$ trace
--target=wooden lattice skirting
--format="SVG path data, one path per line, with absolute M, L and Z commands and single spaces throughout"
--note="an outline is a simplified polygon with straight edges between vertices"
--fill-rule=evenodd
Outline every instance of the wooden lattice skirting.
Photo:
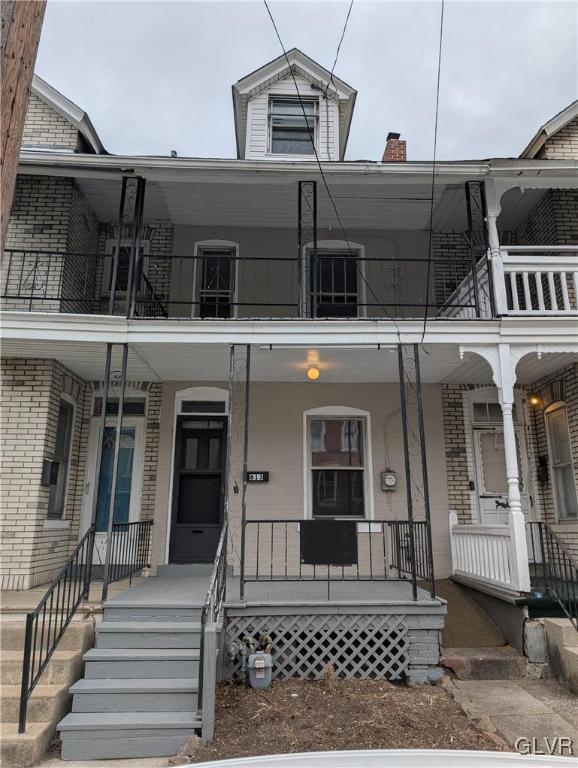
M 250 637 L 256 641 L 262 633 L 269 634 L 273 644 L 273 678 L 285 679 L 293 677 L 318 679 L 323 676 L 328 665 L 332 666 L 335 674 L 346 679 L 376 678 L 399 679 L 407 672 L 409 663 L 408 627 L 404 615 L 332 614 L 306 614 L 299 615 L 247 616 L 229 616 L 226 625 L 226 645 L 229 652 L 230 666 L 227 676 L 233 679 L 241 679 L 242 658 L 239 651 L 243 642 Z

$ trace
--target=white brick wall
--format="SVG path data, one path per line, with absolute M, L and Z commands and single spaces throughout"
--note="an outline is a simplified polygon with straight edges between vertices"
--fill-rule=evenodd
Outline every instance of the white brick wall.
M 82 140 L 77 129 L 60 115 L 47 105 L 35 94 L 31 93 L 25 121 L 22 144 L 40 147 L 55 148 L 76 151 L 82 148 Z
M 547 140 L 544 145 L 538 156 L 547 159 L 578 159 L 578 118 L 576 118 Z

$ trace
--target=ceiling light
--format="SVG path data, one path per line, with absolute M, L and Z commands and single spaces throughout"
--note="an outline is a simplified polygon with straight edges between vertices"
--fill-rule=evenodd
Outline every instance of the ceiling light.
M 307 378 L 311 381 L 317 381 L 320 376 L 320 371 L 317 365 L 309 365 L 307 371 Z

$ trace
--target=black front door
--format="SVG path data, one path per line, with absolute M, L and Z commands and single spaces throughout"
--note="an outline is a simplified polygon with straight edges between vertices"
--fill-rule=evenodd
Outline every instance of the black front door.
M 226 419 L 217 417 L 200 417 L 178 416 L 175 452 L 174 483 L 169 561 L 175 563 L 212 562 L 216 553 L 223 519 L 224 485 L 224 474 L 226 447 Z

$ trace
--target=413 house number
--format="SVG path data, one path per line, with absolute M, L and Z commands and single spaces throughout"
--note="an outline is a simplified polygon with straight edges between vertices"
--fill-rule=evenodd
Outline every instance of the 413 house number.
M 269 482 L 269 471 L 247 471 L 247 481 L 250 482 L 256 483 Z

